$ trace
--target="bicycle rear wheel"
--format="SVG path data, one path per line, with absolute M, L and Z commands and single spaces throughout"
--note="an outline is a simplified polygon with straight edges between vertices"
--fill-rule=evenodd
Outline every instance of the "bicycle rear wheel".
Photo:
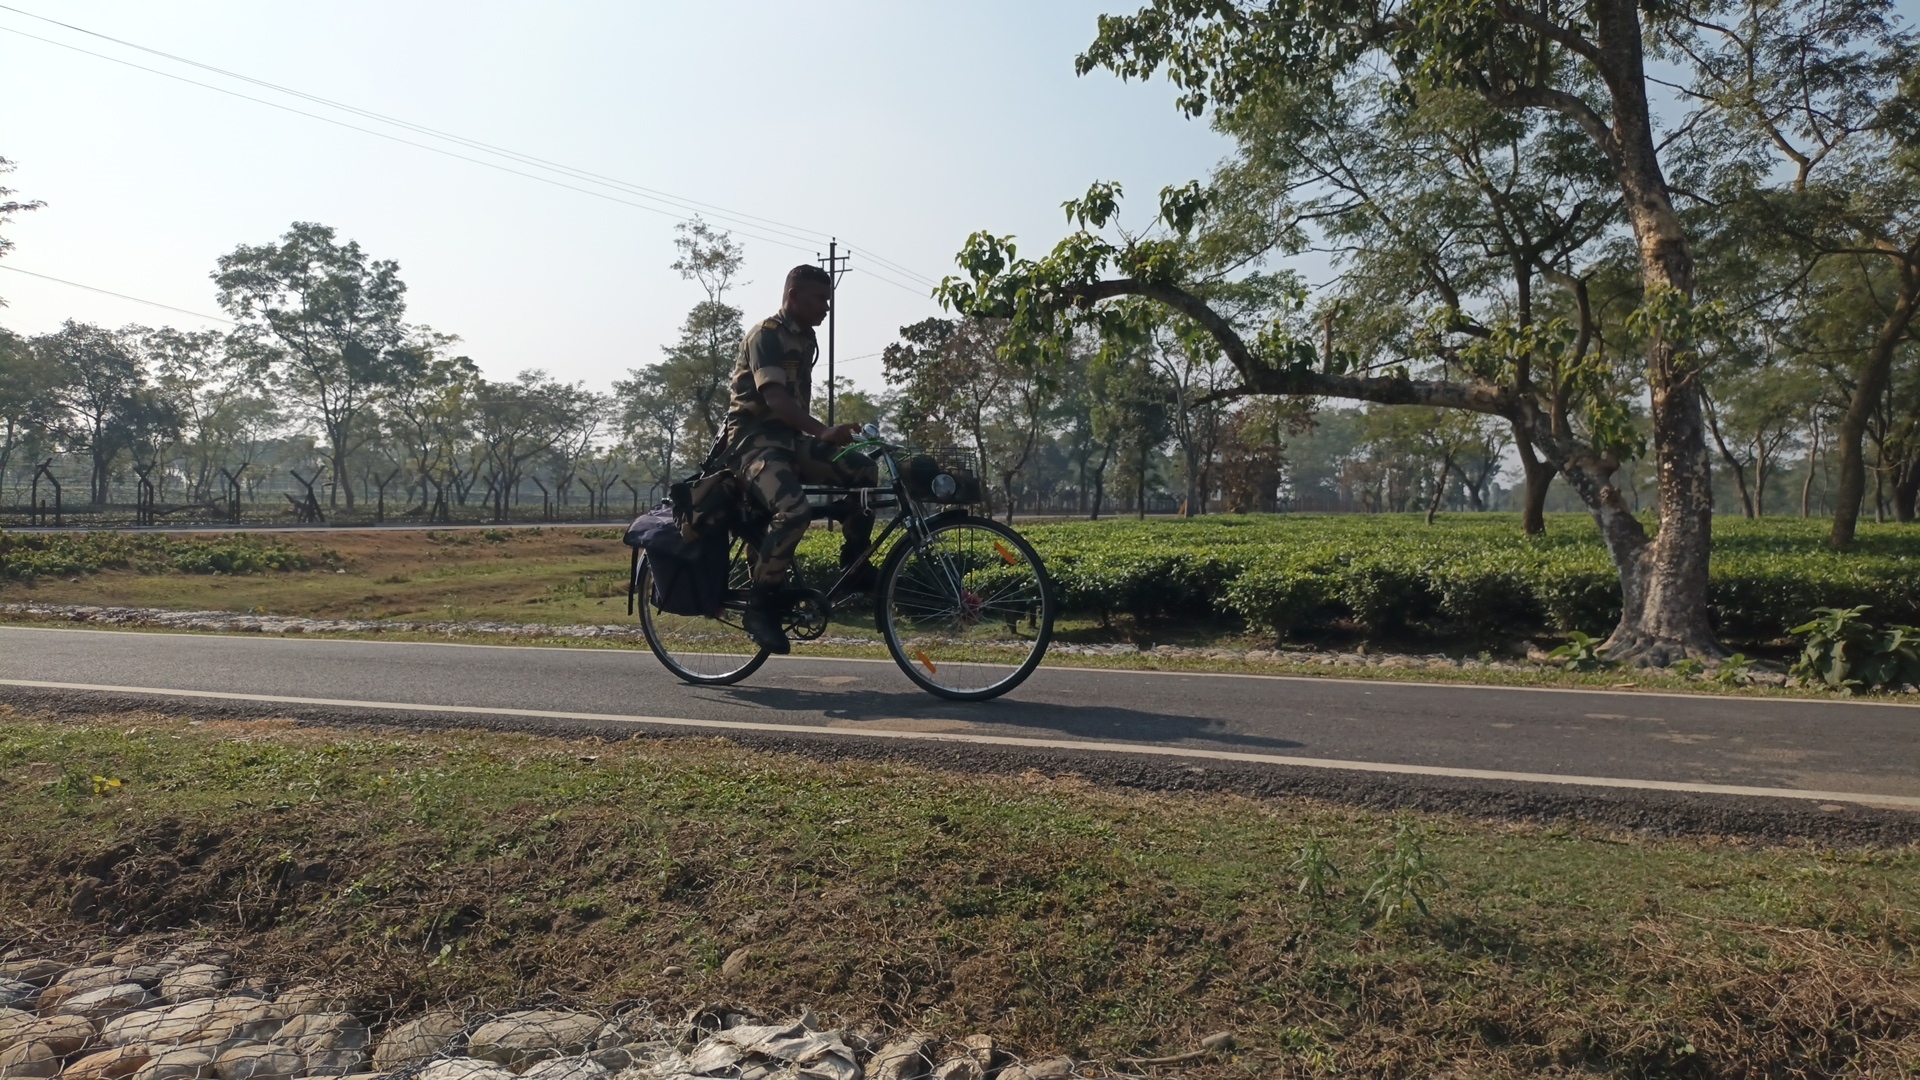
M 1042 660 L 1050 640 L 1056 608 L 1052 584 L 1037 553 L 1017 532 L 995 521 L 970 516 L 935 526 L 924 540 L 905 539 L 897 545 L 880 571 L 879 628 L 894 659 L 911 680 L 932 694 L 956 700 L 982 700 L 998 696 L 1019 685 Z
M 753 642 L 742 624 L 749 579 L 745 545 L 736 539 L 731 552 L 728 597 L 717 617 L 677 615 L 659 610 L 654 603 L 653 569 L 650 559 L 643 555 L 638 586 L 641 599 L 640 618 L 644 636 L 655 656 L 675 675 L 686 682 L 702 685 L 727 685 L 743 680 L 764 664 L 769 654 Z

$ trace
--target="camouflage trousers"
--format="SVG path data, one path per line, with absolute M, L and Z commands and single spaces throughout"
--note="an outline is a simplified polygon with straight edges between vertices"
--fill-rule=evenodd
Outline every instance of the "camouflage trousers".
M 847 487 L 870 487 L 878 483 L 879 468 L 874 460 L 855 450 L 836 458 L 843 451 L 807 435 L 786 438 L 750 437 L 734 457 L 734 471 L 743 478 L 755 507 L 772 516 L 752 571 L 755 585 L 777 586 L 785 582 L 797 549 L 811 521 L 812 511 L 801 486 L 806 483 Z M 847 519 L 844 524 L 843 561 L 866 547 L 874 519 L 870 509 Z

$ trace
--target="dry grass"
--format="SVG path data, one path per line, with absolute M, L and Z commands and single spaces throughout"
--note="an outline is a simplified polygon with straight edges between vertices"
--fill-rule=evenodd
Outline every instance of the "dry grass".
M 1909 901 L 1920 881 L 1917 852 L 1775 848 L 1429 817 L 1395 818 L 1297 800 L 1112 793 L 1071 777 L 978 778 L 894 764 L 823 764 L 699 740 L 615 743 L 489 734 L 349 733 L 279 724 L 195 724 L 152 714 L 57 723 L 16 716 L 0 721 L 1 918 L 61 941 L 183 929 L 236 941 L 259 970 L 343 981 L 365 999 L 411 1006 L 456 998 L 505 1003 L 549 993 L 604 1002 L 639 996 L 667 1006 L 722 998 L 956 1035 L 981 1028 L 1033 1051 L 1061 1049 L 1103 1059 L 1184 1051 L 1204 1032 L 1235 1027 L 1248 1052 L 1184 1076 L 1382 1075 L 1894 1076 L 1920 1069 L 1920 917 Z M 1383 920 L 1364 898 L 1388 851 L 1418 841 L 1434 878 L 1419 888 L 1430 911 Z M 1339 875 L 1322 901 L 1300 892 L 1302 846 L 1317 835 Z M 102 909 L 89 920 L 67 912 L 77 880 L 101 877 Z M 751 957 L 737 978 L 721 975 L 721 960 L 741 948 Z M 125 782 L 97 794 L 94 775 Z

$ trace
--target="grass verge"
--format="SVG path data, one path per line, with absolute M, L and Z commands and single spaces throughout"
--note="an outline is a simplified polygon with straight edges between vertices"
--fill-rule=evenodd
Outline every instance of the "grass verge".
M 0 724 L 0 920 L 63 940 L 184 928 L 235 941 L 265 969 L 341 980 L 405 1007 L 465 996 L 503 1004 L 551 991 L 600 1001 L 642 996 L 665 1006 L 722 998 L 958 1035 L 983 1028 L 1025 1047 L 1106 1059 L 1187 1049 L 1204 1032 L 1234 1027 L 1247 1051 L 1186 1076 L 1518 1076 L 1560 1071 L 1632 1076 L 1907 1074 L 1920 1067 L 1920 917 L 1909 901 L 1920 881 L 1920 853 L 1659 840 L 1584 827 L 1541 828 L 1431 815 L 1387 816 L 1299 800 L 1114 793 L 1068 777 L 990 778 L 884 763 L 821 763 L 697 739 L 608 743 L 514 735 L 351 731 L 121 714 L 61 723 L 9 713 Z M 97 877 L 98 909 L 72 907 L 77 884 Z M 744 948 L 745 964 L 729 979 L 720 964 Z

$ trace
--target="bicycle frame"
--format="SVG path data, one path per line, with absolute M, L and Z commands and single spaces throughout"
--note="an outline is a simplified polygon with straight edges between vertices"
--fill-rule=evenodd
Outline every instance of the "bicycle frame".
M 860 557 L 843 567 L 824 592 L 830 598 L 858 567 L 869 560 L 896 531 L 909 533 L 924 540 L 937 522 L 969 512 L 965 507 L 944 508 L 930 514 L 911 496 L 902 480 L 895 455 L 900 448 L 875 440 L 853 442 L 847 449 L 853 451 L 870 448 L 881 456 L 893 481 L 892 486 L 857 488 L 822 485 L 802 485 L 805 495 L 836 497 L 859 496 L 865 509 L 882 509 L 894 505 L 901 509 L 871 541 Z M 894 503 L 875 503 L 875 497 L 895 499 Z M 839 604 L 829 604 L 833 611 L 845 605 L 844 600 Z

